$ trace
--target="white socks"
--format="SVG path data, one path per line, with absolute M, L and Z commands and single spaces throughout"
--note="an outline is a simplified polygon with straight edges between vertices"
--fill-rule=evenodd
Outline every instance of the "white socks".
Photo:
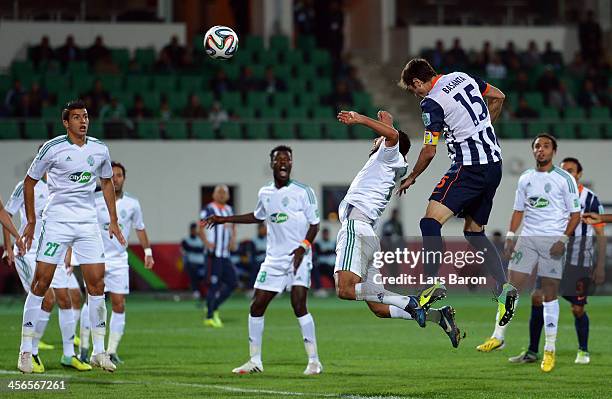
M 96 296 L 88 294 L 89 317 L 90 319 L 92 333 L 93 347 L 93 351 L 92 355 L 96 355 L 104 352 L 104 345 L 106 329 L 106 324 L 107 312 L 104 299 L 104 295 Z
M 50 318 L 51 313 L 45 311 L 41 309 L 39 314 L 39 318 L 36 324 L 35 329 L 35 335 L 32 340 L 32 354 L 37 356 L 38 352 L 38 346 L 39 342 L 43 335 Z
M 407 320 L 412 320 L 412 318 L 409 313 L 404 310 L 394 306 L 389 306 L 390 316 L 392 318 L 399 318 Z
M 545 338 L 545 342 L 544 351 L 555 351 L 555 345 L 557 333 L 558 326 L 559 312 L 559 303 L 558 298 L 554 300 L 549 302 L 543 302 L 544 322 Z
M 250 314 L 248 318 L 249 342 L 249 348 L 251 361 L 261 366 L 262 362 L 261 355 L 262 339 L 264 327 L 264 317 L 252 317 Z M 314 334 L 314 323 L 313 325 L 313 336 Z
M 505 326 L 499 326 L 498 322 L 501 317 L 499 310 L 497 311 L 495 322 L 495 328 L 492 337 L 496 338 L 502 341 L 504 340 L 505 336 L 505 332 L 508 325 L 507 323 Z
M 310 313 L 309 313 L 301 317 L 298 317 L 297 319 L 300 325 L 304 342 L 305 349 L 309 359 L 309 362 L 314 361 L 319 361 L 317 350 L 316 338 L 315 329 L 314 319 Z
M 43 297 L 34 295 L 32 292 L 29 292 L 26 299 L 24 306 L 22 326 L 22 332 L 20 352 L 32 352 L 32 341 L 35 335 L 35 326 L 39 319 Z
M 90 336 L 91 332 L 90 327 L 89 308 L 86 302 L 81 309 L 80 326 L 80 346 L 81 350 L 88 350 L 90 345 Z
M 401 309 L 405 309 L 408 305 L 410 301 L 410 297 L 397 294 L 386 290 L 381 286 L 368 282 L 355 284 L 355 288 L 356 300 L 375 302 L 396 306 Z
M 75 355 L 74 348 L 74 337 L 76 329 L 76 325 L 73 314 L 73 310 L 71 308 L 67 309 L 63 309 L 59 308 L 59 321 L 62 338 L 63 346 L 63 355 L 67 357 L 71 357 Z
M 112 312 L 110 322 L 110 328 L 108 345 L 107 352 L 110 354 L 116 354 L 119 343 L 124 332 L 125 324 L 125 313 L 118 313 Z
M 79 323 L 81 315 L 81 309 L 74 309 L 73 307 L 73 315 L 75 323 L 75 327 L 77 325 L 79 325 Z

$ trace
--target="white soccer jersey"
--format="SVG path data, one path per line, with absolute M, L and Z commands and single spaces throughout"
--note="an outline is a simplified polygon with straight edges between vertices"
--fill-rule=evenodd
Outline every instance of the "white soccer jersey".
M 362 212 L 375 223 L 383 213 L 391 198 L 396 184 L 407 171 L 407 164 L 399 151 L 399 141 L 395 146 L 386 147 L 384 141 L 375 153 L 371 155 L 368 160 L 357 175 L 353 180 L 346 194 L 339 207 L 339 216 L 341 221 L 344 222 L 346 218 L 346 209 L 349 204 L 360 210 Z
M 581 221 L 577 226 L 570 240 L 571 245 L 568 246 L 566 256 L 568 262 L 572 265 L 590 268 L 593 264 L 593 246 L 594 226 L 585 223 Z M 595 193 L 582 185 L 578 185 L 581 213 L 588 212 L 592 212 L 602 214 L 604 213 L 604 209 Z M 606 225 L 601 223 L 601 226 Z
M 98 193 L 95 200 L 97 213 L 97 218 L 103 237 L 105 258 L 110 266 L 128 266 L 128 258 L 127 247 L 123 246 L 114 236 L 111 240 L 108 232 L 110 221 L 110 216 L 103 195 Z M 116 200 L 116 208 L 118 223 L 124 237 L 128 238 L 132 227 L 137 230 L 145 230 L 142 211 L 138 199 L 124 192 L 122 197 Z
M 489 88 L 488 84 L 479 78 L 460 72 L 455 72 L 437 77 L 431 90 L 421 102 L 422 118 L 429 138 L 443 134 L 447 145 L 449 158 L 455 163 L 467 165 L 475 165 L 492 163 L 502 161 L 501 150 L 491 122 L 489 112 L 483 96 Z
M 520 176 L 515 197 L 514 210 L 524 211 L 523 226 L 520 236 L 561 236 L 565 231 L 569 218 L 569 213 L 580 212 L 580 202 L 578 196 L 578 188 L 573 176 L 561 168 L 555 167 L 546 172 L 539 172 L 534 169 L 527 170 Z
M 36 218 L 37 220 L 31 248 L 29 252 L 35 254 L 38 247 L 38 240 L 41 231 L 42 223 L 38 222 L 40 219 L 47 202 L 49 194 L 49 190 L 46 182 L 40 179 L 34 188 L 34 192 L 35 202 L 34 200 Z M 19 233 L 22 234 L 27 224 L 27 219 L 26 215 L 23 188 L 23 182 L 21 181 L 16 186 L 5 207 L 8 213 L 15 215 L 19 212 L 20 222 L 20 226 Z
M 279 189 L 272 183 L 261 188 L 258 194 L 258 201 L 254 213 L 257 219 L 266 221 L 267 229 L 267 242 L 265 263 L 285 265 L 291 265 L 293 260 L 292 251 L 299 247 L 301 243 L 305 238 L 310 225 L 319 224 L 320 220 L 316 197 L 311 188 L 294 180 L 290 180 L 287 185 Z M 304 257 L 311 257 L 313 251 L 309 251 Z
M 49 200 L 43 212 L 42 220 L 66 223 L 70 222 L 97 223 L 94 194 L 97 178 L 111 178 L 113 174 L 111 165 L 111 161 L 108 149 L 104 143 L 92 137 L 87 137 L 84 145 L 80 147 L 72 143 L 67 134 L 48 141 L 42 146 L 28 171 L 28 175 L 35 180 L 40 180 L 46 171 L 49 190 Z

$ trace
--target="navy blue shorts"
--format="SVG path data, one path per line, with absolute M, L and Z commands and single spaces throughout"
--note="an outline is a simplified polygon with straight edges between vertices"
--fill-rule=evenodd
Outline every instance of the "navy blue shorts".
M 493 164 L 475 165 L 453 164 L 436 186 L 429 199 L 439 202 L 446 206 L 456 215 L 460 217 L 470 216 L 478 224 L 482 226 L 487 224 L 493 203 L 493 199 L 502 177 L 502 162 L 491 163 Z
M 581 267 L 569 264 L 566 264 L 561 282 L 560 289 L 563 298 L 575 305 L 587 305 L 587 297 L 590 291 L 593 286 L 591 282 L 591 268 L 587 267 Z

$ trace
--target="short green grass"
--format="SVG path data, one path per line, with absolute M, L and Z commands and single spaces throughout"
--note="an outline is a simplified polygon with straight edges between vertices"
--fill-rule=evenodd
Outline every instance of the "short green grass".
M 577 347 L 573 319 L 568 304 L 562 300 L 559 338 L 557 344 L 557 367 L 549 374 L 541 373 L 539 364 L 515 365 L 507 363 L 507 357 L 518 353 L 527 343 L 528 299 L 522 300 L 519 312 L 508 330 L 508 344 L 504 350 L 486 354 L 479 353 L 473 348 L 492 331 L 495 308 L 494 303 L 484 297 L 455 297 L 444 301 L 456 307 L 458 320 L 468 335 L 458 349 L 453 349 L 444 333 L 435 324 L 421 330 L 413 321 L 375 319 L 363 303 L 342 301 L 335 299 L 310 299 L 309 307 L 315 319 L 320 356 L 324 366 L 324 374 L 314 377 L 302 376 L 306 360 L 298 323 L 292 313 L 287 296 L 275 300 L 266 314 L 263 353 L 265 373 L 259 375 L 233 376 L 230 370 L 248 359 L 247 324 L 248 300 L 238 294 L 223 306 L 221 314 L 226 326 L 221 329 L 209 329 L 202 326 L 202 311 L 192 302 L 161 301 L 145 296 L 130 296 L 128 304 L 127 329 L 119 351 L 125 363 L 114 375 L 96 370 L 84 373 L 62 369 L 59 363 L 61 342 L 55 313 L 48 327 L 45 340 L 56 345 L 56 350 L 40 352 L 48 370 L 46 375 L 24 376 L 15 372 L 19 343 L 22 300 L 0 299 L 0 397 L 7 397 L 6 386 L 11 379 L 66 379 L 70 397 L 158 398 L 216 397 L 355 397 L 458 398 L 601 398 L 612 396 L 611 297 L 589 298 L 588 310 L 591 322 L 590 344 L 592 363 L 586 367 L 573 364 Z M 60 396 L 55 393 L 28 392 L 8 395 L 34 397 Z

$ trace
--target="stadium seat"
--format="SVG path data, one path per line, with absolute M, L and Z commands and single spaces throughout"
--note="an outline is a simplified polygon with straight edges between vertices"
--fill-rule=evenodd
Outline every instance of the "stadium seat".
M 57 94 L 64 91 L 68 90 L 70 86 L 69 81 L 64 75 L 54 74 L 46 74 L 44 77 L 44 83 L 43 85 L 48 92 L 53 94 Z M 1 88 L 0 92 L 2 92 Z
M 277 92 L 271 95 L 271 101 L 274 106 L 280 108 L 285 108 L 292 107 L 294 103 L 294 94 L 290 92 Z
M 241 127 L 239 123 L 233 122 L 226 122 L 220 125 L 219 134 L 222 139 L 241 139 L 242 137 Z
M 312 87 L 312 91 L 320 97 L 324 97 L 329 95 L 332 93 L 333 89 L 332 81 L 329 79 L 316 79 L 311 82 Z
M 76 91 L 79 95 L 89 92 L 94 87 L 95 76 L 87 74 L 72 74 L 72 90 Z
M 4 94 L 5 92 L 9 90 L 13 83 L 13 78 L 9 75 L 8 75 L 2 74 L 4 75 L 0 75 L 0 95 Z
M 241 71 L 241 67 L 239 64 L 233 63 L 230 62 L 223 65 L 223 69 L 228 79 L 235 81 L 239 79 Z
M 267 50 L 263 50 L 255 53 L 255 57 L 260 65 L 271 65 L 273 66 L 282 63 L 281 58 L 281 53 L 273 49 L 269 49 Z
M 194 49 L 196 53 L 203 53 L 204 51 L 203 38 L 204 40 L 204 34 L 197 34 L 193 36 L 192 43 L 193 49 Z
M 285 114 L 286 118 L 293 119 L 304 119 L 308 118 L 308 108 L 300 106 L 291 106 L 287 108 L 286 107 Z
M 145 69 L 149 69 L 156 61 L 156 54 L 155 49 L 151 47 L 152 48 L 137 48 L 135 52 L 134 58 L 139 65 Z
M 348 126 L 336 121 L 331 121 L 333 122 L 328 122 L 324 124 L 327 133 L 326 137 L 330 139 L 337 140 L 345 140 L 349 139 L 349 131 Z
M 145 75 L 140 75 L 136 76 L 129 76 L 126 80 L 126 89 L 142 95 L 145 95 L 150 88 L 151 84 L 150 85 L 151 80 L 149 76 Z
M 268 103 L 268 93 L 264 92 L 251 91 L 247 93 L 246 100 L 246 105 L 252 107 L 257 107 L 259 108 L 266 107 Z
M 290 140 L 296 138 L 295 128 L 295 124 L 290 122 L 278 122 L 273 125 L 274 138 L 279 139 L 285 139 Z
M 208 91 L 205 91 L 197 93 L 200 100 L 201 105 L 206 109 L 210 108 L 214 102 L 215 100 L 214 95 L 212 92 Z
M 212 123 L 207 121 L 193 121 L 191 131 L 192 129 L 192 137 L 195 139 L 202 139 L 211 140 L 215 138 L 215 134 Z
M 160 135 L 159 122 L 157 121 L 139 121 L 136 132 L 138 138 L 151 140 L 152 139 L 159 139 Z
M 130 51 L 126 48 L 111 48 L 110 50 L 112 59 L 115 63 L 119 65 L 122 70 L 124 70 L 128 67 L 130 59 Z
M 597 120 L 606 121 L 610 122 L 611 117 L 609 108 L 605 107 L 594 107 L 590 109 L 589 115 L 591 119 Z
M 68 102 L 74 100 L 78 97 L 80 93 L 77 93 L 76 91 L 70 90 L 72 91 L 66 91 L 58 93 L 56 102 L 58 107 L 62 107 Z
M 155 91 L 150 90 L 142 95 L 143 100 L 145 108 L 147 108 L 153 112 L 154 114 L 158 109 L 159 111 L 161 101 L 160 97 L 160 93 Z
M 356 110 L 360 112 L 364 112 L 369 109 L 372 105 L 372 102 L 369 94 L 365 92 L 356 92 L 352 93 L 353 100 L 353 104 Z
M 578 107 L 568 107 L 564 109 L 564 118 L 567 119 L 581 119 L 585 118 L 585 112 L 584 108 Z
M 309 53 L 310 55 L 310 63 L 316 66 L 326 66 L 331 64 L 331 57 L 328 51 L 320 49 L 316 49 Z
M 370 129 L 364 126 L 360 125 L 354 125 L 350 127 L 352 131 L 352 136 L 356 139 L 365 139 L 369 140 L 374 139 L 377 135 Z
M 325 118 L 327 119 L 332 118 L 336 115 L 334 115 L 334 111 L 332 108 L 328 107 L 316 107 L 312 109 L 312 117 L 316 119 L 321 119 Z
M 229 109 L 233 109 L 242 105 L 241 93 L 239 92 L 223 92 L 221 95 L 220 101 L 224 108 Z
M 88 136 L 92 136 L 99 139 L 104 139 L 105 137 L 104 132 L 104 128 L 103 123 L 97 121 L 95 122 L 90 122 L 88 129 L 88 133 L 87 131 Z
M 319 104 L 320 103 L 320 99 L 318 95 L 314 93 L 305 92 L 301 92 L 301 93 L 297 95 L 298 102 L 300 106 L 305 107 L 313 107 Z
M 541 93 L 537 92 L 528 92 L 524 94 L 524 97 L 528 104 L 533 108 L 537 110 L 538 110 L 544 107 L 544 101 Z
M 316 47 L 316 41 L 314 36 L 310 35 L 300 35 L 297 39 L 297 47 L 303 50 L 304 51 L 310 51 L 315 49 Z
M 6 119 L 0 119 L 0 140 L 15 140 L 20 138 L 20 130 L 18 121 L 14 120 Z
M 543 107 L 543 108 L 539 110 L 540 118 L 545 119 L 550 119 L 551 121 L 555 121 L 559 119 L 560 115 L 558 110 L 556 108 L 552 107 Z
M 246 132 L 246 137 L 250 139 L 269 139 L 271 135 L 270 128 L 268 123 L 258 122 L 252 122 L 245 124 Z
M 287 36 L 283 35 L 276 35 L 271 37 L 270 38 L 269 42 L 271 50 L 272 49 L 279 50 L 285 50 L 289 48 L 290 42 L 289 44 L 289 39 Z
M 560 122 L 553 125 L 553 134 L 559 139 L 575 139 L 576 137 L 575 128 L 575 124 L 566 122 Z
M 246 48 L 252 51 L 262 51 L 264 48 L 263 39 L 261 36 L 249 35 L 245 38 L 244 43 L 244 48 Z
M 202 90 L 203 86 L 204 78 L 198 75 L 191 75 L 193 76 L 187 75 L 189 76 L 179 76 L 179 88 L 184 91 L 191 92 L 196 92 Z
M 283 57 L 284 59 L 284 63 L 289 65 L 293 67 L 299 67 L 303 65 L 304 61 L 303 56 L 301 52 L 297 50 L 291 50 L 286 52 L 285 52 Z
M 259 114 L 260 118 L 269 119 L 277 119 L 281 117 L 282 116 L 282 112 L 281 108 L 272 107 L 266 106 L 263 107 L 259 109 Z
M 188 102 L 188 97 L 189 95 L 187 91 L 176 91 L 174 90 L 167 93 L 170 108 L 178 114 L 182 113 L 183 109 L 187 106 Z
M 104 88 L 106 90 L 112 94 L 114 91 L 122 90 L 123 86 L 123 77 L 116 75 L 99 75 L 97 78 L 101 81 Z
M 291 78 L 291 67 L 287 65 L 275 65 L 273 69 L 276 77 L 286 82 L 288 82 Z
M 602 139 L 601 124 L 594 122 L 588 123 L 580 123 L 576 125 L 578 132 L 578 137 L 582 139 Z
M 153 89 L 164 93 L 168 94 L 175 90 L 177 85 L 176 77 L 171 75 L 157 75 L 153 77 Z
M 61 115 L 61 112 L 60 107 L 50 106 L 44 106 L 42 109 L 41 115 L 43 119 L 50 119 L 48 120 L 56 119 L 60 119 Z
M 512 139 L 521 139 L 525 137 L 523 124 L 519 122 L 508 122 L 499 124 L 501 135 L 502 137 Z
M 253 64 L 248 66 L 251 69 L 253 78 L 258 79 L 263 79 L 265 75 L 265 66 L 261 64 Z
M 542 122 L 529 122 L 531 123 L 527 123 L 527 131 L 529 136 L 534 136 L 538 134 L 543 133 L 550 132 L 550 124 Z
M 171 120 L 164 122 L 165 128 L 165 134 L 166 138 L 171 139 L 188 139 L 188 133 L 187 126 L 184 120 L 178 120 L 174 119 L 176 120 Z
M 242 119 L 252 119 L 256 117 L 256 109 L 252 107 L 237 107 L 231 110 L 232 114 Z
M 612 125 L 611 123 L 607 123 L 605 124 L 604 125 L 604 131 L 603 129 L 604 138 L 608 139 L 612 139 Z
M 113 93 L 113 94 L 117 99 L 119 103 L 121 103 L 128 111 L 133 107 L 134 103 L 134 93 L 130 91 L 117 91 Z
M 309 122 L 299 123 L 298 127 L 300 132 L 299 136 L 304 139 L 318 140 L 323 138 L 323 129 L 321 125 L 322 124 Z
M 26 120 L 24 128 L 24 135 L 26 139 L 45 140 L 49 138 L 47 125 L 45 121 L 39 120 Z
M 21 82 L 23 88 L 27 90 L 27 89 L 31 88 L 32 84 L 35 82 L 42 86 L 43 82 L 42 74 L 34 73 L 32 74 L 24 74 L 21 76 L 19 78 Z
M 293 79 L 291 79 L 287 82 L 287 86 L 289 91 L 297 94 L 306 92 L 306 80 L 299 78 L 301 77 L 297 77 Z
M 64 134 L 66 134 L 66 130 L 61 119 L 60 119 L 56 117 L 48 120 L 43 120 L 47 126 L 50 122 L 51 128 L 51 132 L 50 137 L 55 137 Z
M 306 64 L 297 67 L 296 70 L 296 75 L 300 77 L 300 79 L 303 79 L 313 81 L 317 81 L 317 71 L 315 66 Z
M 11 74 L 16 77 L 20 78 L 24 75 L 30 75 L 35 73 L 35 70 L 32 61 L 28 60 L 21 61 L 13 61 L 11 65 Z
M 66 72 L 71 75 L 75 74 L 79 74 L 81 75 L 90 73 L 89 72 L 89 66 L 87 62 L 85 61 L 73 61 L 69 63 L 68 62 Z

